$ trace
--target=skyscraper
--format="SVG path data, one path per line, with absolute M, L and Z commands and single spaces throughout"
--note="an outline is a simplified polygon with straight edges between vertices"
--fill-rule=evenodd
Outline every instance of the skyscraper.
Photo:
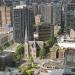
M 50 39 L 50 38 L 54 38 L 54 25 L 47 23 L 40 23 L 42 24 L 38 26 L 38 35 L 39 35 L 38 39 L 41 41 L 46 41 Z
M 27 36 L 28 36 L 27 40 L 32 40 L 33 38 L 33 27 L 34 21 L 34 17 L 33 13 L 32 8 L 26 5 L 20 5 L 18 6 L 17 6 L 13 8 L 14 10 L 13 9 L 14 13 L 13 11 L 14 15 L 14 21 L 13 19 L 14 25 L 13 24 L 14 30 L 14 38 L 15 42 L 20 43 L 24 43 L 25 39 L 25 36 L 26 30 L 25 30 L 27 26 Z
M 38 10 L 38 3 L 32 3 L 32 7 L 33 9 L 34 15 L 37 15 L 39 13 Z
M 11 11 L 11 7 L 3 5 L 4 6 L 0 6 L 0 27 L 4 26 L 5 25 L 11 25 L 12 24 L 12 20 L 11 17 L 12 19 Z
M 73 1 L 69 3 L 66 5 L 65 14 L 66 12 L 65 16 L 66 18 L 65 19 L 66 27 L 65 28 L 67 33 L 69 33 L 71 29 L 75 29 L 75 4 L 74 0 L 71 0 Z
M 40 13 L 42 16 L 42 21 L 48 23 L 53 24 L 53 7 L 52 3 L 43 4 L 43 3 L 39 5 L 39 9 Z
M 61 23 L 61 4 L 59 3 L 53 3 L 53 24 L 56 25 L 60 25 Z
M 12 0 L 0 0 L 0 5 L 12 6 Z

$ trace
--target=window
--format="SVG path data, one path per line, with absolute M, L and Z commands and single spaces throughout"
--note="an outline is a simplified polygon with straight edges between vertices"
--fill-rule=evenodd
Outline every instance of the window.
M 67 57 L 67 62 L 72 62 L 72 55 L 68 54 Z
M 73 63 L 75 63 L 75 55 L 73 55 Z
M 59 51 L 57 50 L 56 54 L 56 58 L 59 58 Z
M 75 72 L 75 68 L 70 71 Z

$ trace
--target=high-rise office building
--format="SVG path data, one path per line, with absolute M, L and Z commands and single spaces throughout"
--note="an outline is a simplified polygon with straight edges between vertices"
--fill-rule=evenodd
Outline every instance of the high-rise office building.
M 33 27 L 34 21 L 34 17 L 33 13 L 32 8 L 26 5 L 20 5 L 13 8 L 14 13 L 13 11 L 14 15 L 14 21 L 13 19 L 14 25 L 13 24 L 14 32 L 14 38 L 15 42 L 20 43 L 24 43 L 24 42 L 26 38 L 25 38 L 27 35 L 27 39 L 28 41 L 33 39 Z M 26 30 L 27 30 L 27 31 L 26 32 Z M 26 33 L 28 34 L 25 34 Z M 26 36 L 25 37 L 25 35 L 26 35 Z
M 59 3 L 53 3 L 53 24 L 56 25 L 60 25 L 61 23 L 61 4 Z
M 64 62 L 64 74 L 62 75 L 75 75 L 75 48 L 69 48 L 65 50 L 65 54 L 63 55 L 65 55 L 64 60 L 65 64 Z
M 46 41 L 50 39 L 48 38 L 53 38 L 54 36 L 54 25 L 47 23 L 40 23 L 42 24 L 38 26 L 38 33 L 39 37 L 38 35 L 40 41 Z
M 65 14 L 65 26 L 66 24 L 65 29 L 68 34 L 69 33 L 71 29 L 75 29 L 75 2 L 70 2 L 72 3 L 67 4 L 66 8 L 65 11 L 66 9 Z
M 26 0 L 13 0 L 13 6 L 20 5 L 26 4 Z
M 54 4 L 50 3 L 45 4 L 43 3 L 39 5 L 39 9 L 40 13 L 42 16 L 42 21 L 48 23 L 53 24 L 53 5 Z
M 38 14 L 39 13 L 38 8 L 38 3 L 32 3 L 32 7 L 34 14 L 34 16 Z
M 12 0 L 0 0 L 0 5 L 12 6 Z
M 12 19 L 11 11 L 11 7 L 7 6 L 3 6 L 5 5 L 1 6 L 0 7 L 0 27 L 4 26 L 5 25 L 11 25 L 12 24 L 12 20 L 11 17 Z
M 0 6 L 4 3 L 2 2 L 4 1 L 0 0 Z
M 35 18 L 35 25 L 38 26 L 41 22 L 41 15 L 36 15 Z

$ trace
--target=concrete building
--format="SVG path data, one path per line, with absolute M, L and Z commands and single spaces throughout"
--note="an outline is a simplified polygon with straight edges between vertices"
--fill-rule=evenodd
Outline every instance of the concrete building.
M 41 41 L 45 41 L 49 40 L 50 36 L 52 39 L 54 36 L 54 25 L 47 23 L 41 23 L 38 27 L 38 36 L 39 34 L 38 39 Z
M 0 61 L 1 59 L 0 64 L 0 70 L 5 70 L 6 67 L 11 65 L 12 64 L 13 66 L 12 61 L 13 63 L 13 58 L 14 58 L 12 53 L 7 52 L 3 52 L 1 53 L 0 54 Z
M 53 24 L 53 3 L 46 3 L 48 4 L 41 3 L 39 6 L 39 11 L 42 17 L 42 22 L 47 22 L 45 23 Z
M 53 3 L 53 24 L 56 25 L 60 25 L 61 23 L 61 3 Z
M 12 20 L 11 17 L 12 19 L 11 11 L 11 7 L 5 6 L 0 6 L 0 27 L 2 27 L 4 25 L 11 25 L 12 24 Z
M 54 36 L 57 37 L 58 35 L 59 30 L 60 32 L 61 26 L 59 25 L 54 25 Z
M 11 27 L 9 28 L 0 28 L 0 45 L 2 46 L 7 43 L 9 42 L 11 45 L 13 42 L 13 28 Z
M 0 7 L 3 3 L 3 0 L 0 0 Z
M 37 58 L 39 54 L 39 50 L 38 47 L 41 48 L 43 48 L 44 44 L 44 42 L 42 41 L 29 41 L 29 54 L 34 58 L 32 59 L 36 59 Z
M 58 44 L 61 49 L 65 49 L 64 56 L 64 63 L 65 61 L 64 66 L 64 74 L 62 75 L 75 75 L 75 39 L 73 39 L 67 36 L 66 40 L 65 38 L 64 40 L 62 36 L 60 43 L 59 41 Z
M 0 34 L 0 45 L 3 46 L 4 46 L 4 44 L 8 42 L 8 35 L 6 34 Z
M 19 5 L 20 4 L 20 0 L 13 0 L 13 6 Z
M 39 12 L 38 9 L 38 3 L 32 3 L 32 7 L 34 14 L 35 17 Z
M 75 49 L 69 48 L 66 50 L 65 51 L 65 64 L 64 71 L 64 75 L 75 75 Z
M 58 45 L 54 45 L 51 49 L 50 47 L 50 59 L 55 60 L 60 59 L 58 60 L 63 60 L 64 62 L 63 58 L 64 60 L 64 55 L 65 49 L 61 49 Z M 62 63 L 63 63 L 63 62 L 62 61 Z
M 70 32 L 70 38 L 74 39 L 75 37 L 75 30 L 71 29 Z
M 8 6 L 12 6 L 12 4 L 13 0 L 2 0 L 4 5 Z
M 14 12 L 13 11 L 14 15 L 14 18 L 13 16 L 14 22 L 13 20 L 14 24 L 13 26 L 14 32 L 14 38 L 15 42 L 20 43 L 24 43 L 25 41 L 25 32 L 27 32 L 27 36 L 27 40 L 32 40 L 33 38 L 33 27 L 35 19 L 34 21 L 34 15 L 31 7 L 26 5 L 19 5 L 13 8 Z M 27 28 L 27 31 L 26 30 Z
M 35 24 L 36 26 L 40 25 L 41 21 L 41 15 L 36 15 L 35 18 Z
M 66 15 L 65 13 L 66 19 L 66 25 L 65 29 L 67 33 L 70 33 L 70 29 L 75 29 L 75 24 L 74 26 L 75 22 L 75 2 L 73 1 L 69 3 L 68 3 L 65 9 L 66 11 Z

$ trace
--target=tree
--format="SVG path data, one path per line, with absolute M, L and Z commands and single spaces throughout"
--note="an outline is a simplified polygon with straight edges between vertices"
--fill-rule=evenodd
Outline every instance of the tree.
M 50 47 L 52 47 L 55 41 L 54 38 L 49 38 L 48 43 Z
M 34 75 L 32 74 L 33 72 L 33 68 L 31 66 L 24 64 L 23 63 L 20 67 L 20 69 L 23 74 L 24 75 Z
M 33 75 L 33 71 L 31 70 L 27 70 L 26 73 L 27 71 L 27 75 Z
M 57 34 L 60 35 L 62 35 L 64 30 L 62 29 L 64 28 L 60 28 Z
M 17 45 L 15 56 L 17 61 L 18 61 L 22 58 L 24 51 L 24 46 L 23 45 L 19 45 L 18 47 Z
M 28 63 L 32 65 L 30 66 L 33 67 L 33 58 L 34 57 L 30 56 L 28 58 Z
M 17 54 L 22 55 L 23 55 L 24 51 L 24 46 L 23 45 L 19 45 L 18 47 L 17 45 L 16 52 Z
M 8 42 L 4 44 L 4 48 L 6 48 L 10 46 L 9 42 Z
M 39 57 L 42 59 L 46 58 L 45 57 L 45 52 L 46 54 L 45 48 L 41 48 L 39 53 Z
M 0 52 L 4 51 L 3 50 L 2 46 L 0 46 Z
M 29 56 L 29 59 L 28 59 L 31 64 L 33 61 L 33 60 L 32 56 Z

